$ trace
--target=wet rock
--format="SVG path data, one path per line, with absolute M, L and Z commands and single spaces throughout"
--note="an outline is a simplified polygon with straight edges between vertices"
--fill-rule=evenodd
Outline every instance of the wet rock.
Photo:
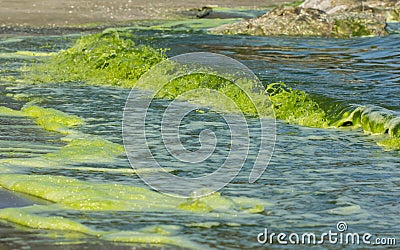
M 262 16 L 253 19 L 245 20 L 237 23 L 224 25 L 210 30 L 211 33 L 218 34 L 235 34 L 262 35 L 266 36 L 275 35 L 304 36 L 335 37 L 344 38 L 358 36 L 380 36 L 386 34 L 386 24 L 385 15 L 379 13 L 365 12 L 360 13 L 354 12 L 343 12 L 337 11 L 333 14 L 329 14 L 323 10 L 312 8 L 282 6 L 274 9 Z M 315 0 L 315 2 L 322 3 L 324 7 L 329 9 L 330 7 L 325 0 Z

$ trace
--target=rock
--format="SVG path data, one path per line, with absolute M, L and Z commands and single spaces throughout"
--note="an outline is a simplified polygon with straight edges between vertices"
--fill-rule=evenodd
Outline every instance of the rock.
M 391 10 L 386 13 L 387 21 L 390 22 L 400 22 L 400 2 L 398 2 L 398 6 L 395 6 L 397 7 Z
M 213 14 L 213 8 L 218 7 L 218 5 L 209 5 L 199 8 L 193 8 L 179 12 L 178 13 L 184 16 L 186 16 L 190 18 L 203 18 L 208 17 L 212 12 Z
M 237 34 L 260 35 L 282 35 L 297 36 L 301 35 L 306 36 L 330 36 L 332 25 L 332 21 L 328 14 L 321 10 L 297 7 L 291 7 L 285 6 L 276 8 L 260 17 L 242 21 L 237 23 L 224 25 L 211 30 L 212 33 L 219 34 Z
M 305 0 L 300 6 L 304 8 L 312 8 L 322 10 L 330 14 L 347 11 L 361 4 L 361 2 L 357 0 Z
M 242 21 L 237 23 L 225 25 L 209 30 L 215 34 L 237 34 L 260 35 L 268 36 L 273 35 L 306 36 L 333 37 L 347 38 L 357 36 L 380 36 L 386 34 L 385 28 L 386 24 L 385 19 L 383 15 L 366 12 L 364 13 L 337 13 L 330 15 L 322 10 L 312 8 L 294 7 L 282 6 L 276 8 L 260 17 Z M 317 2 L 327 2 L 323 0 L 314 0 Z
M 305 0 L 300 6 L 304 8 L 313 8 L 325 11 L 329 14 L 342 13 L 349 12 L 362 14 L 367 13 L 380 14 L 385 15 L 388 21 L 400 21 L 400 1 L 396 0 Z
M 360 14 L 359 13 L 347 13 L 337 14 L 333 16 L 334 23 L 331 34 L 333 37 L 346 38 L 350 37 L 369 36 L 382 36 L 387 34 L 386 29 L 386 20 L 384 15 L 375 14 L 371 13 L 364 13 Z
M 198 18 L 203 18 L 209 15 L 210 15 L 210 14 L 213 10 L 212 8 L 208 6 L 205 6 L 197 10 L 198 12 L 196 16 Z

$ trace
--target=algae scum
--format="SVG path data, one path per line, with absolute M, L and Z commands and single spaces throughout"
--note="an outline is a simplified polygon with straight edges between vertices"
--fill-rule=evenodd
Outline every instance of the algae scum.
M 0 210 L 1 234 L 0 244 L 16 248 L 72 245 L 93 247 L 101 245 L 117 248 L 127 246 L 161 246 L 171 248 L 260 248 L 256 236 L 267 227 L 270 232 L 312 232 L 319 234 L 334 228 L 338 221 L 346 221 L 351 232 L 368 232 L 376 236 L 399 236 L 399 193 L 400 104 L 399 85 L 400 81 L 399 36 L 395 34 L 382 38 L 362 38 L 346 40 L 278 38 L 209 35 L 201 32 L 126 29 L 123 33 L 113 30 L 80 38 L 75 36 L 57 37 L 25 37 L 0 40 L 1 77 L 0 114 L 1 129 L 0 140 L 0 186 L 28 203 L 18 208 L 5 203 Z M 277 123 L 277 140 L 274 155 L 263 177 L 255 184 L 248 184 L 248 178 L 255 156 L 251 152 L 243 169 L 232 183 L 218 193 L 197 199 L 183 199 L 166 196 L 151 190 L 137 177 L 136 172 L 146 173 L 155 169 L 132 169 L 126 159 L 121 136 L 122 111 L 131 86 L 137 93 L 156 86 L 136 86 L 137 80 L 154 65 L 173 55 L 197 51 L 217 52 L 238 59 L 259 76 L 270 98 L 268 103 L 263 95 L 256 95 L 258 103 L 266 103 L 266 114 L 272 104 Z M 167 170 L 177 175 L 194 177 L 214 171 L 223 161 L 230 144 L 226 124 L 216 111 L 232 112 L 217 100 L 187 103 L 182 99 L 182 105 L 197 105 L 197 111 L 182 120 L 182 142 L 190 148 L 199 148 L 198 134 L 204 129 L 214 130 L 218 139 L 216 155 L 199 165 L 178 164 L 166 155 L 157 129 L 149 133 L 151 149 Z M 198 88 L 211 88 L 229 96 L 246 116 L 250 128 L 257 127 L 256 112 L 243 91 L 212 75 L 193 74 L 170 82 L 158 94 L 151 111 L 156 114 L 164 111 L 172 99 L 184 92 Z M 255 128 L 250 139 L 255 146 L 258 142 Z M 158 116 L 148 118 L 157 126 Z

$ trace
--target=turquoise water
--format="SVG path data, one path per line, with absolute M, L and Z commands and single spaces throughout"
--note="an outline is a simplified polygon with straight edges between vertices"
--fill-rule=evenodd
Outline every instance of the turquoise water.
M 146 227 L 164 225 L 176 226 L 172 234 L 183 238 L 202 248 L 223 249 L 266 248 L 257 242 L 257 235 L 267 229 L 273 233 L 312 232 L 319 234 L 335 229 L 338 221 L 345 221 L 349 227 L 348 232 L 368 232 L 377 237 L 396 237 L 399 242 L 400 151 L 387 151 L 376 145 L 377 135 L 364 134 L 361 129 L 330 129 L 308 128 L 277 121 L 277 139 L 274 153 L 266 172 L 255 184 L 248 184 L 248 178 L 251 168 L 251 155 L 243 170 L 221 193 L 225 197 L 255 198 L 263 202 L 265 212 L 253 214 L 244 214 L 232 207 L 211 213 L 196 213 L 159 207 L 129 211 L 95 211 L 66 208 L 39 211 L 42 216 L 56 215 L 78 222 L 94 230 L 111 232 L 139 231 Z M 202 33 L 147 31 L 136 31 L 136 40 L 158 47 L 169 47 L 168 56 L 197 51 L 217 52 L 238 59 L 256 73 L 264 84 L 281 81 L 294 88 L 304 90 L 324 106 L 355 105 L 376 106 L 387 112 L 400 112 L 400 35 L 396 34 L 378 38 L 358 38 L 346 40 L 313 38 L 277 38 L 234 36 L 213 36 Z M 84 168 L 113 169 L 130 169 L 128 160 L 121 154 L 110 162 L 46 162 L 42 156 L 48 153 L 55 152 L 67 144 L 59 133 L 46 131 L 37 126 L 31 118 L 2 116 L 0 120 L 0 158 L 18 160 L 0 166 L 8 173 L 61 176 L 69 177 L 89 183 L 130 185 L 148 188 L 137 175 L 106 171 L 90 171 Z M 84 118 L 87 124 L 73 129 L 81 134 L 98 137 L 122 145 L 122 113 L 129 90 L 119 88 L 87 86 L 81 83 L 50 83 L 42 85 L 33 85 L 3 80 L 0 85 L 0 105 L 18 110 L 30 100 L 39 106 L 52 108 Z M 137 246 L 137 243 L 117 243 L 95 235 L 40 229 L 33 229 L 2 220 L 0 224 L 0 246 L 16 248 L 49 246 L 64 249 L 87 246 L 123 249 L 128 246 Z M 165 148 L 154 138 L 153 149 L 176 175 L 196 176 L 213 171 L 227 153 L 223 149 L 228 145 L 225 133 L 225 125 L 216 114 L 205 109 L 204 113 L 191 115 L 184 123 L 184 140 L 188 147 L 198 148 L 198 135 L 203 126 L 215 130 L 221 138 L 216 156 L 202 166 L 189 166 L 171 163 L 162 153 Z M 20 50 L 41 51 L 52 51 L 68 47 L 73 37 L 23 37 L 17 39 L 0 41 L 0 51 L 3 55 Z M 19 77 L 19 69 L 28 59 L 2 56 L 0 60 L 0 71 L 2 75 Z M 159 101 L 153 108 L 161 112 L 168 105 L 168 101 Z M 26 94 L 24 98 L 12 98 L 11 94 Z M 28 197 L 33 203 L 48 204 L 42 200 L 37 200 Z M 250 118 L 247 123 L 257 125 L 257 121 Z M 342 248 L 326 244 L 324 248 Z M 175 245 L 163 245 L 174 250 Z M 21 163 L 21 159 L 30 162 L 35 164 Z M 212 228 L 205 227 L 207 222 Z

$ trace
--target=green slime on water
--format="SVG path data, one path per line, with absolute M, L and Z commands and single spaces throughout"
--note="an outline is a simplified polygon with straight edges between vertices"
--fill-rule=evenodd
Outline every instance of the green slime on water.
M 95 211 L 160 211 L 158 210 L 171 211 L 180 210 L 200 213 L 221 212 L 225 213 L 242 214 L 260 213 L 264 211 L 264 202 L 256 199 L 246 200 L 239 198 L 230 198 L 222 196 L 219 192 L 204 197 L 183 199 L 165 195 L 140 187 L 116 184 L 106 184 L 94 183 L 87 181 L 81 181 L 73 178 L 61 176 L 39 175 L 9 174 L 2 174 L 0 177 L 0 186 L 10 190 L 19 192 L 35 196 L 61 205 L 67 209 Z
M 69 177 L 49 175 L 3 174 L 0 177 L 0 186 L 10 190 L 35 196 L 53 202 L 49 205 L 36 205 L 20 208 L 8 208 L 0 210 L 0 219 L 28 227 L 39 229 L 73 231 L 95 236 L 101 239 L 111 241 L 174 245 L 191 248 L 199 248 L 196 244 L 174 235 L 178 228 L 174 226 L 160 226 L 146 227 L 139 231 L 98 231 L 73 220 L 59 216 L 47 216 L 50 212 L 75 210 L 84 211 L 125 211 L 140 212 L 144 211 L 165 212 L 200 213 L 204 217 L 222 218 L 227 215 L 233 218 L 251 216 L 252 213 L 262 213 L 266 204 L 263 200 L 238 197 L 226 197 L 218 193 L 195 199 L 191 198 L 185 199 L 168 196 L 140 187 L 109 183 L 105 184 L 79 180 Z
M 45 108 L 37 106 L 31 106 L 23 107 L 20 111 L 11 109 L 7 107 L 0 106 L 0 116 L 17 116 L 22 117 L 24 116 L 33 118 L 35 121 L 35 123 L 44 129 L 50 131 L 59 132 L 57 133 L 67 134 L 71 132 L 70 128 L 76 126 L 84 124 L 84 119 L 74 115 L 67 114 L 61 111 L 51 108 Z
M 155 49 L 149 46 L 135 44 L 129 37 L 133 35 L 129 33 L 110 30 L 99 34 L 95 34 L 84 36 L 77 40 L 74 46 L 66 50 L 62 50 L 52 56 L 45 58 L 43 63 L 37 63 L 27 68 L 26 80 L 34 82 L 60 82 L 83 81 L 90 84 L 101 85 L 108 85 L 126 87 L 131 87 L 139 77 L 154 65 L 166 59 L 165 49 Z
M 137 87 L 143 89 L 160 89 L 155 97 L 170 99 L 179 98 L 180 94 L 198 88 L 208 88 L 216 90 L 232 99 L 242 112 L 250 115 L 271 114 L 270 105 L 272 103 L 274 113 L 276 118 L 290 123 L 309 127 L 324 128 L 349 126 L 355 128 L 360 128 L 367 133 L 383 135 L 378 144 L 388 149 L 400 149 L 399 116 L 395 116 L 384 111 L 373 111 L 374 108 L 361 106 L 357 107 L 348 106 L 332 115 L 329 110 L 322 109 L 317 101 L 313 100 L 306 92 L 286 87 L 284 83 L 272 83 L 266 86 L 266 91 L 269 96 L 269 100 L 265 100 L 265 94 L 255 94 L 250 98 L 233 84 L 227 84 L 227 80 L 222 77 L 213 76 L 211 71 L 207 74 L 191 74 L 183 77 L 179 77 L 159 88 L 160 84 L 164 84 L 163 77 L 174 65 L 167 66 L 151 77 L 155 79 L 151 85 L 135 85 L 138 79 L 154 65 L 166 59 L 165 50 L 161 49 L 157 50 L 147 46 L 137 45 L 129 39 L 129 33 L 112 29 L 99 34 L 85 36 L 78 40 L 74 46 L 69 49 L 60 51 L 56 54 L 45 59 L 44 63 L 33 65 L 27 77 L 40 82 L 63 81 L 82 81 L 98 85 L 116 85 L 124 87 Z M 206 99 L 201 95 L 192 94 L 192 96 L 185 96 L 186 100 L 193 101 L 204 105 L 217 107 L 218 111 L 233 112 L 237 111 L 237 107 L 230 107 L 225 103 L 221 103 L 221 99 L 209 94 Z M 256 112 L 255 107 L 266 109 L 262 112 Z
M 289 88 L 283 83 L 272 83 L 267 86 L 266 90 L 269 94 L 274 110 L 276 118 L 286 121 L 290 123 L 309 127 L 324 128 L 334 127 L 338 128 L 342 127 L 361 128 L 365 133 L 377 136 L 379 136 L 377 144 L 388 150 L 400 150 L 400 117 L 397 113 L 375 106 L 345 105 L 338 107 L 323 109 L 319 103 L 311 98 L 306 92 Z
M 73 220 L 60 216 L 52 216 L 47 214 L 56 211 L 67 211 L 71 210 L 86 211 L 130 211 L 135 212 L 150 211 L 157 212 L 180 211 L 184 213 L 197 213 L 219 218 L 226 216 L 249 216 L 253 213 L 262 213 L 266 204 L 264 201 L 239 197 L 223 197 L 218 193 L 197 199 L 182 199 L 163 195 L 145 188 L 118 184 L 111 184 L 93 183 L 63 176 L 43 175 L 7 174 L 3 172 L 0 176 L 0 186 L 13 191 L 28 194 L 52 202 L 52 205 L 36 205 L 20 208 L 6 208 L 0 210 L 0 219 L 31 228 L 39 229 L 75 232 L 95 236 L 107 241 L 142 244 L 171 245 L 195 249 L 201 248 L 196 244 L 173 234 L 169 228 L 158 226 L 137 231 L 98 231 Z M 35 168 L 54 165 L 93 162 L 97 163 L 111 161 L 117 156 L 123 154 L 124 150 L 122 146 L 103 139 L 75 132 L 69 133 L 64 139 L 68 144 L 56 151 L 39 157 L 26 159 L 10 159 L 0 162 L 0 167 L 5 168 L 4 164 L 9 164 L 13 166 L 23 166 Z M 77 125 L 84 124 L 84 119 L 53 109 L 48 109 L 35 106 L 28 106 L 19 111 L 0 106 L 0 116 L 24 116 L 33 118 L 44 129 L 63 133 L 65 130 L 55 129 L 46 125 L 47 117 L 49 122 L 58 124 L 62 127 L 72 127 Z
M 11 109 L 6 107 L 0 106 L 0 116 L 6 116 L 29 117 L 34 119 L 37 125 L 46 130 L 68 135 L 62 139 L 67 142 L 67 145 L 54 152 L 46 154 L 40 157 L 27 159 L 28 160 L 18 159 L 9 159 L 2 161 L 3 163 L 24 165 L 28 166 L 41 165 L 57 165 L 56 162 L 71 163 L 112 162 L 115 157 L 122 155 L 125 153 L 123 146 L 104 139 L 84 134 L 81 133 L 72 129 L 74 127 L 85 124 L 85 122 L 83 118 L 73 115 L 67 114 L 61 111 L 51 108 L 45 108 L 37 106 L 29 106 L 23 107 L 20 111 Z
M 176 228 L 172 226 L 162 226 L 146 227 L 136 231 L 104 231 L 94 230 L 80 223 L 61 216 L 47 216 L 40 215 L 40 213 L 47 212 L 53 212 L 59 209 L 47 206 L 33 205 L 34 206 L 19 208 L 8 208 L 0 210 L 0 219 L 9 221 L 19 225 L 37 229 L 54 230 L 68 232 L 76 232 L 97 237 L 102 240 L 114 242 L 121 242 L 142 244 L 169 245 L 173 245 L 190 249 L 202 249 L 199 245 L 183 238 L 175 235 Z

